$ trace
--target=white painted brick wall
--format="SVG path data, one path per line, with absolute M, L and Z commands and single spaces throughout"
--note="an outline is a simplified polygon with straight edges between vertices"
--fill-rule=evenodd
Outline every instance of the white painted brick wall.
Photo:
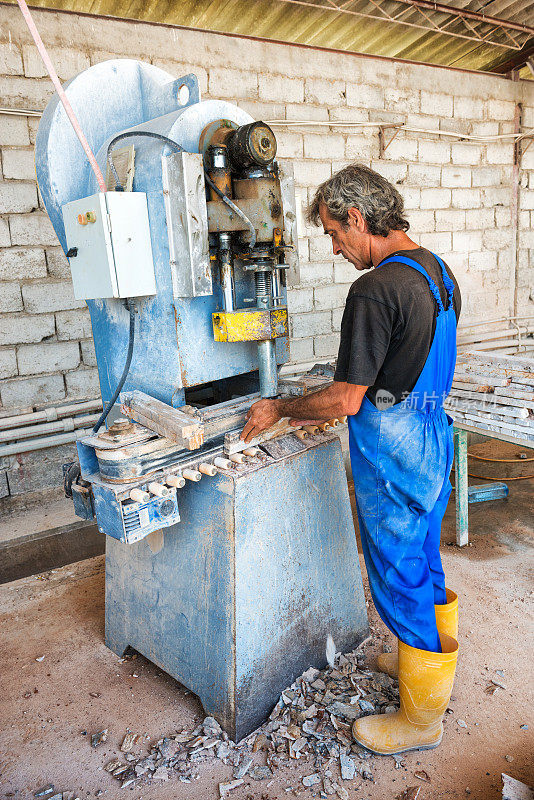
M 483 136 L 496 135 L 511 130 L 516 102 L 523 102 L 523 124 L 534 126 L 534 86 L 489 75 L 472 74 L 333 53 L 315 52 L 273 43 L 234 39 L 196 31 L 181 31 L 178 58 L 173 29 L 35 11 L 39 27 L 48 42 L 62 81 L 89 65 L 113 57 L 142 58 L 177 76 L 191 71 L 197 74 L 202 92 L 206 97 L 233 100 L 256 118 L 339 123 L 334 127 L 276 128 L 280 156 L 293 160 L 297 189 L 305 205 L 318 184 L 347 163 L 356 160 L 372 166 L 396 186 L 404 198 L 413 238 L 442 254 L 455 269 L 464 293 L 463 319 L 482 319 L 509 312 L 513 230 L 511 226 L 512 168 L 513 148 L 509 142 L 483 144 L 401 132 L 389 145 L 381 158 L 377 129 L 349 127 L 351 122 L 403 122 L 417 127 Z M 88 308 L 73 298 L 68 265 L 45 213 L 37 205 L 33 158 L 37 119 L 0 114 L 0 399 L 5 408 L 98 394 L 98 385 Z M 343 306 L 349 286 L 359 276 L 354 267 L 332 253 L 331 242 L 319 229 L 303 225 L 299 233 L 300 285 L 290 287 L 288 303 L 291 313 L 291 357 L 296 362 L 335 357 Z M 9 35 L 0 45 L 0 95 L 8 106 L 42 108 L 53 90 L 17 9 L 3 8 Z M 523 156 L 518 271 L 520 313 L 532 313 L 534 258 L 534 150 L 533 146 Z

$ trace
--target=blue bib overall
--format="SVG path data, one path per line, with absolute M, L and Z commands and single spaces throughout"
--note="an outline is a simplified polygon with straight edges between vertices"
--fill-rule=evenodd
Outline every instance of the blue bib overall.
M 374 603 L 380 616 L 389 629 L 403 642 L 412 647 L 441 653 L 433 604 L 446 604 L 445 582 L 439 549 L 442 520 L 451 490 L 449 476 L 453 460 L 452 421 L 443 410 L 443 401 L 451 389 L 456 357 L 456 317 L 453 305 L 453 284 L 441 259 L 435 256 L 440 265 L 448 299 L 445 309 L 437 286 L 420 264 L 407 256 L 387 257 L 377 268 L 391 262 L 402 263 L 416 270 L 426 278 L 438 308 L 435 332 L 426 362 L 413 390 L 404 400 L 386 410 L 379 410 L 365 396 L 358 414 L 348 417 L 350 453 L 362 546 Z

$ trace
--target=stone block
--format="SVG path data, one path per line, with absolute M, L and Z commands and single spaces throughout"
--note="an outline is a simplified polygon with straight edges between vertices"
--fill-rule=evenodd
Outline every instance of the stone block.
M 298 103 L 285 103 L 285 116 L 286 120 L 301 121 L 299 120 L 324 122 L 329 120 L 329 109 L 324 107 Z M 324 125 L 317 128 L 307 126 L 307 130 L 316 130 L 320 132 L 325 130 Z M 332 108 L 331 115 L 343 110 L 338 108 Z
M 314 337 L 314 356 L 321 358 L 328 358 L 332 356 L 336 357 L 339 349 L 340 338 L 338 334 L 328 334 Z
M 24 116 L 4 115 L 0 115 L 0 146 L 8 145 L 9 146 L 26 146 L 30 144 L 29 133 L 27 121 Z
M 36 186 L 32 184 L 20 182 L 0 182 L 0 213 L 4 214 L 11 213 L 19 213 L 30 212 L 38 207 Z
M 0 76 L 0 97 L 5 99 L 4 104 L 9 107 L 18 108 L 27 108 L 44 109 L 54 92 L 54 87 L 50 79 L 35 79 L 19 76 Z M 17 142 L 14 144 L 26 144 L 29 142 Z
M 451 95 L 424 91 L 421 91 L 420 105 L 421 113 L 426 114 L 431 114 L 440 117 L 450 117 L 453 113 L 453 96 Z
M 341 323 L 344 311 L 344 308 L 332 309 L 332 328 L 334 332 L 339 332 L 341 328 Z
M 87 339 L 92 337 L 92 330 L 89 312 L 88 308 L 80 308 L 82 309 L 60 311 L 55 314 L 58 339 L 62 341 L 69 340 Z
M 51 312 L 70 309 L 81 308 L 85 305 L 85 301 L 75 299 L 71 282 L 64 282 L 50 281 L 45 283 L 38 283 L 28 284 L 22 287 L 22 292 L 25 309 L 31 313 L 42 313 L 47 311 Z
M 70 280 L 71 278 L 71 274 L 69 262 L 65 256 L 61 247 L 54 248 L 46 248 L 46 257 L 47 271 L 50 276 L 56 278 Z
M 480 252 L 469 252 L 469 269 L 479 271 L 484 270 L 495 269 L 497 266 L 497 253 L 494 251 L 485 250 Z
M 386 88 L 384 91 L 384 99 L 385 109 L 399 113 L 420 113 L 420 90 L 411 87 L 406 89 L 392 88 Z
M 334 282 L 337 284 L 351 284 L 358 278 L 358 273 L 354 265 L 343 258 L 340 258 L 339 261 L 334 262 Z
M 509 227 L 512 223 L 511 209 L 508 207 L 495 207 L 495 223 L 496 227 L 501 228 Z M 534 227 L 534 220 L 531 218 L 530 222 L 527 223 L 526 227 Z
M 398 188 L 403 200 L 405 209 L 407 210 L 423 208 L 421 201 L 421 192 L 420 188 L 403 186 Z M 432 190 L 424 190 L 428 192 Z
M 329 107 L 346 104 L 346 85 L 344 80 L 326 80 L 315 78 L 307 78 L 305 82 L 304 99 L 306 104 L 328 105 Z
M 361 163 L 368 163 L 375 159 L 379 158 L 379 144 L 378 135 L 370 136 L 361 133 L 357 135 L 349 135 L 346 137 L 345 150 L 345 155 L 347 159 Z
M 483 118 L 484 106 L 481 99 L 477 97 L 464 97 L 454 95 L 454 107 L 453 112 L 454 116 L 460 119 L 479 120 Z
M 0 316 L 0 346 L 5 345 L 17 345 L 23 343 L 39 342 L 55 334 L 54 318 L 52 314 L 43 314 L 34 316 L 16 313 L 11 315 L 5 314 Z
M 497 227 L 492 229 L 488 229 L 483 232 L 483 245 L 485 249 L 499 251 L 507 249 L 511 247 L 513 238 L 515 234 L 512 228 L 503 228 Z
M 88 56 L 79 50 L 74 48 L 67 48 L 53 47 L 47 49 L 59 77 L 63 80 L 70 79 L 90 66 L 90 61 Z M 44 64 L 35 46 L 27 45 L 23 47 L 24 73 L 28 78 L 39 78 L 48 77 L 48 73 Z
M 20 285 L 15 282 L 11 282 L 7 283 L 0 283 L 0 309 L 1 313 L 21 311 L 23 308 Z
M 214 67 L 209 70 L 209 78 L 208 83 L 210 95 L 216 98 L 250 98 L 257 97 L 258 93 L 258 78 L 257 73 L 253 72 Z
M 438 254 L 451 251 L 452 234 L 449 232 L 433 232 L 431 233 L 422 233 L 419 237 L 420 244 L 429 250 Z
M 476 191 L 481 192 L 482 200 L 483 205 L 489 207 L 504 206 L 509 208 L 511 201 L 511 191 L 509 187 L 486 187 Z
M 436 231 L 453 231 L 465 229 L 466 223 L 466 213 L 464 210 L 456 209 L 441 209 L 435 211 Z
M 436 187 L 440 185 L 441 177 L 441 166 L 422 163 L 409 164 L 407 184 L 429 188 L 432 187 Z
M 23 67 L 21 54 L 19 49 L 15 43 L 11 40 L 7 42 L 5 41 L 0 42 L 0 75 L 23 75 Z
M 332 173 L 332 166 L 330 161 L 323 161 L 295 160 L 293 165 L 294 167 L 294 176 L 296 185 L 301 186 L 310 186 L 315 188 L 321 183 L 330 177 Z
M 92 367 L 96 367 L 97 365 L 94 344 L 93 340 L 86 340 L 80 342 L 81 347 L 82 359 L 84 365 Z
M 383 155 L 384 160 L 398 161 L 417 161 L 418 155 L 418 143 L 417 139 L 413 139 L 401 133 L 388 146 Z
M 46 270 L 45 251 L 39 248 L 28 248 L 12 247 L 12 248 L 0 250 L 0 280 L 17 279 L 32 279 L 46 276 Z
M 491 165 L 498 164 L 513 164 L 513 146 L 511 142 L 498 143 L 494 142 L 495 143 L 488 144 L 486 148 L 486 162 Z
M 452 191 L 452 204 L 453 208 L 469 209 L 480 208 L 482 204 L 481 193 L 481 189 L 465 188 L 454 188 Z
M 294 339 L 290 339 L 290 358 L 293 363 L 301 363 L 313 360 L 314 353 L 313 346 L 313 337 L 306 337 L 308 338 Z
M 7 219 L 0 217 L 0 248 L 9 247 L 11 243 L 8 221 Z M 1 271 L 2 258 L 2 254 L 0 251 L 0 269 Z
M 10 148 L 4 147 L 2 150 L 2 165 L 3 175 L 5 179 L 25 180 L 35 181 L 36 177 L 35 168 L 35 158 L 33 149 L 17 148 Z
M 58 242 L 54 229 L 47 215 L 41 211 L 28 214 L 18 214 L 11 216 L 9 220 L 12 244 L 15 245 L 27 245 L 34 246 L 38 245 L 47 246 L 56 246 Z
M 280 158 L 303 158 L 303 135 L 299 132 L 288 130 L 282 130 L 276 132 L 277 144 L 277 156 Z
M 299 103 L 304 101 L 304 80 L 300 78 L 286 77 L 288 76 L 273 74 L 260 74 L 258 79 L 259 81 L 259 95 L 260 99 L 270 101 L 281 101 L 293 103 Z
M 419 210 L 415 209 L 410 211 L 408 217 L 410 224 L 410 229 L 414 234 L 418 234 L 431 232 L 436 229 L 435 222 L 435 214 L 433 210 Z
M 330 311 L 320 311 L 312 313 L 296 314 L 290 316 L 291 338 L 302 338 L 324 334 L 331 333 L 331 315 Z
M 447 164 L 450 162 L 451 154 L 451 147 L 450 143 L 441 141 L 435 141 L 419 138 L 418 157 L 418 161 L 437 164 Z
M 65 393 L 63 375 L 44 375 L 27 378 L 18 378 L 4 381 L 0 388 L 0 395 L 4 409 L 41 405 L 64 399 Z
M 313 288 L 304 288 L 302 289 L 290 289 L 287 296 L 288 308 L 290 314 L 297 313 L 305 313 L 313 310 Z
M 357 108 L 383 110 L 385 105 L 384 89 L 378 86 L 365 85 L 354 83 L 346 83 L 346 99 L 347 105 Z
M 451 189 L 445 188 L 427 188 L 421 189 L 421 196 L 420 205 L 421 209 L 441 209 L 448 208 L 451 203 Z
M 334 308 L 344 307 L 346 302 L 350 284 L 334 284 L 330 285 L 317 287 L 314 290 L 314 310 L 321 311 Z
M 98 376 L 98 372 L 96 368 L 82 368 L 65 373 L 65 379 L 67 390 L 67 397 L 74 399 L 90 399 L 96 397 L 100 394 L 100 388 Z
M 310 261 L 326 261 L 334 258 L 331 237 L 323 234 L 322 236 L 314 237 L 309 240 L 309 255 Z
M 2 348 L 0 351 L 0 379 L 10 378 L 18 374 L 17 366 L 16 351 L 12 348 L 7 349 Z
M 492 99 L 487 100 L 486 104 L 487 110 L 487 116 L 489 120 L 509 121 L 513 121 L 514 117 L 515 109 L 516 104 L 512 101 L 501 100 L 492 98 Z
M 304 133 L 304 157 L 312 159 L 321 159 L 327 157 L 331 159 L 343 158 L 345 153 L 345 142 L 343 136 L 336 134 L 324 134 Z
M 403 163 L 395 163 L 382 160 L 372 161 L 371 168 L 374 170 L 391 183 L 400 185 L 405 183 L 408 173 L 408 166 Z
M 441 185 L 444 187 L 454 188 L 458 187 L 471 188 L 472 176 L 470 167 L 454 166 L 449 167 L 443 167 L 442 170 Z
M 451 146 L 451 156 L 453 164 L 464 165 L 476 165 L 480 163 L 485 148 L 481 145 L 459 142 L 454 142 Z
M 324 285 L 333 283 L 333 261 L 326 261 L 324 262 L 314 262 L 302 263 L 300 266 L 300 287 Z
M 60 372 L 76 368 L 80 362 L 80 353 L 78 343 L 64 342 L 45 342 L 38 344 L 21 345 L 18 349 L 17 354 L 18 371 L 20 375 L 32 375 L 44 373 Z
M 461 252 L 480 251 L 483 249 L 482 238 L 482 231 L 457 231 L 453 233 L 453 250 Z
M 474 188 L 495 186 L 501 184 L 501 170 L 497 167 L 479 167 L 472 170 L 472 185 Z
M 489 227 L 493 227 L 495 223 L 495 214 L 493 208 L 483 208 L 479 209 L 467 209 L 465 212 L 465 221 L 466 229 L 471 230 L 483 230 Z
M 62 465 L 77 458 L 76 445 L 72 444 L 47 448 L 37 451 L 19 454 L 16 461 L 7 469 L 7 476 L 11 495 L 17 496 L 34 491 L 56 488 L 60 488 L 63 484 Z
M 529 210 L 534 210 L 534 190 L 528 190 L 522 189 L 520 196 L 520 205 L 522 209 Z

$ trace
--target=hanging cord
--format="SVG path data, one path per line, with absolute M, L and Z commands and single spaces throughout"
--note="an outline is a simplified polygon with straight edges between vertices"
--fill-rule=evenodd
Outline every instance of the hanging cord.
M 520 464 L 534 461 L 534 458 L 516 459 L 503 459 L 489 458 L 476 455 L 469 452 L 466 454 L 470 457 L 480 461 L 495 463 L 509 463 Z M 533 479 L 534 475 L 521 476 L 517 477 L 503 477 L 499 478 L 480 475 L 468 472 L 468 476 L 480 479 L 489 480 L 515 481 L 520 480 Z
M 106 192 L 106 185 L 101 171 L 94 155 L 81 128 L 80 124 L 72 107 L 62 87 L 57 74 L 34 22 L 25 0 L 16 0 L 26 22 L 50 77 L 73 128 L 84 150 L 95 175 L 101 192 Z
M 251 235 L 251 239 L 249 245 L 252 250 L 256 243 L 256 231 L 253 224 L 250 220 L 232 201 L 229 197 L 222 192 L 210 178 L 206 170 L 205 171 L 205 179 L 208 184 L 230 209 L 232 209 L 247 226 Z
M 123 139 L 139 136 L 143 136 L 163 141 L 170 146 L 174 147 L 177 152 L 184 152 L 184 149 L 177 143 L 165 135 L 154 132 L 141 130 L 129 131 L 116 135 L 109 143 L 107 149 L 106 159 L 114 178 L 116 184 L 115 191 L 124 191 L 112 157 L 112 149 L 117 142 Z
M 129 338 L 127 356 L 123 372 L 113 395 L 92 430 L 93 433 L 97 433 L 109 414 L 115 403 L 122 389 L 129 371 L 133 354 L 135 334 L 135 319 L 136 307 L 134 298 L 129 298 L 127 302 L 129 307 Z

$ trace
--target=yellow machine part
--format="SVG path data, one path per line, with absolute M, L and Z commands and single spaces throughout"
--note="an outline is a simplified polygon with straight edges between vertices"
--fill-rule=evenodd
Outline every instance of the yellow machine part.
M 268 310 L 256 309 L 237 310 L 232 312 L 217 312 L 213 314 L 213 327 L 215 340 L 222 342 L 261 341 L 288 336 L 288 318 L 287 307 Z

